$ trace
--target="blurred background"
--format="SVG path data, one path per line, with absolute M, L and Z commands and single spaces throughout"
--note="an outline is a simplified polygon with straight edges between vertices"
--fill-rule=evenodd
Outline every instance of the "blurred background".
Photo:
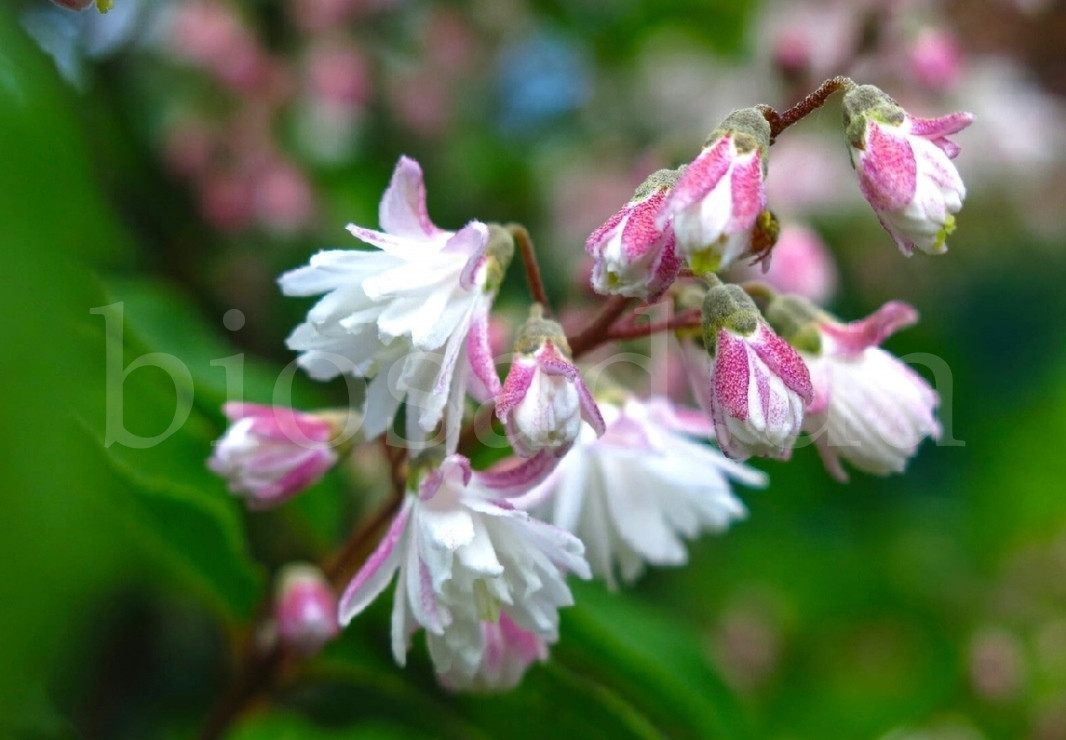
M 538 737 L 549 731 L 597 737 L 1066 737 L 1066 393 L 1065 188 L 1066 5 L 1046 0 L 801 2 L 521 0 L 118 0 L 106 15 L 25 0 L 0 7 L 0 327 L 6 343 L 0 362 L 0 522 L 0 728 L 10 737 L 183 737 L 196 734 L 232 675 L 232 646 L 283 563 L 325 557 L 383 494 L 374 450 L 277 511 L 250 515 L 204 467 L 227 397 L 268 403 L 291 356 L 282 343 L 310 303 L 281 297 L 275 279 L 323 247 L 354 246 L 345 224 L 377 225 L 377 202 L 401 153 L 423 163 L 433 221 L 450 229 L 474 219 L 522 222 L 534 236 L 556 305 L 588 306 L 583 242 L 652 170 L 690 160 L 714 125 L 733 109 L 763 102 L 783 108 L 838 72 L 882 86 L 917 116 L 972 110 L 978 122 L 956 137 L 969 196 L 947 256 L 902 258 L 858 193 L 842 139 L 836 100 L 782 136 L 770 160 L 769 203 L 785 224 L 812 229 L 825 265 L 817 289 L 830 309 L 850 321 L 895 298 L 917 306 L 923 321 L 887 345 L 928 374 L 943 397 L 944 440 L 925 446 L 905 476 L 834 482 L 808 447 L 787 464 L 760 463 L 773 479 L 767 491 L 740 491 L 751 515 L 727 533 L 693 542 L 687 567 L 653 570 L 622 594 L 608 595 L 600 583 L 574 584 L 579 605 L 563 612 L 562 641 L 513 693 L 491 697 L 453 696 L 437 687 L 420 642 L 402 671 L 388 657 L 386 597 L 233 729 L 233 737 Z M 297 407 L 344 402 L 345 384 L 316 384 L 291 377 Z M 521 315 L 528 296 L 514 268 L 498 301 L 501 315 Z

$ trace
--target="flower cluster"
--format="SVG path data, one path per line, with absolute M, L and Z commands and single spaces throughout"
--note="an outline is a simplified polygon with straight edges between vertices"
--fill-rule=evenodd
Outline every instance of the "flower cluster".
M 324 475 L 355 444 L 379 440 L 390 461 L 392 493 L 380 520 L 385 534 L 349 582 L 341 583 L 335 618 L 342 626 L 357 618 L 392 582 L 392 655 L 403 666 L 414 635 L 422 631 L 440 683 L 452 689 L 497 690 L 513 687 L 559 638 L 559 609 L 574 603 L 567 576 L 600 577 L 612 588 L 632 582 L 649 566 L 679 566 L 687 561 L 686 541 L 706 532 L 723 532 L 747 513 L 733 486 L 764 487 L 769 478 L 744 462 L 755 456 L 787 461 L 801 441 L 811 441 L 836 479 L 847 480 L 843 463 L 873 475 L 901 472 L 925 438 L 939 437 L 938 395 L 923 378 L 879 346 L 895 331 L 917 319 L 914 308 L 892 301 L 861 322 L 843 323 L 812 302 L 827 291 L 825 272 L 806 268 L 829 260 L 816 235 L 789 227 L 780 231 L 764 189 L 771 143 L 797 118 L 760 107 L 734 111 L 716 128 L 692 163 L 652 174 L 628 203 L 587 239 L 593 289 L 613 297 L 584 328 L 569 335 L 552 316 L 525 229 L 471 221 L 455 232 L 439 228 L 429 219 L 421 167 L 402 156 L 379 205 L 380 230 L 351 225 L 348 231 L 371 248 L 322 251 L 278 281 L 285 295 L 319 297 L 287 339 L 300 367 L 317 380 L 345 376 L 366 381 L 360 413 L 306 412 L 238 404 L 225 407 L 232 424 L 208 464 L 255 507 L 280 504 Z M 846 132 L 861 190 L 903 252 L 942 252 L 965 190 L 950 161 L 959 149 L 945 138 L 970 122 L 966 113 L 929 121 L 909 116 L 881 91 L 837 77 L 811 97 L 843 90 Z M 697 405 L 690 406 L 682 391 L 648 397 L 580 363 L 590 349 L 667 330 L 676 334 L 668 352 L 686 371 Z M 301 569 L 302 581 L 279 589 L 277 612 L 282 634 L 295 651 L 314 652 L 337 631 L 321 612 L 330 601 L 321 578 Z M 520 251 L 534 301 L 515 341 L 503 382 L 490 343 L 490 313 L 515 250 Z M 749 259 L 768 265 L 780 232 L 794 245 L 791 280 L 798 293 L 779 293 L 765 283 L 726 283 L 716 274 Z M 493 445 L 510 451 L 488 469 L 474 469 L 475 453 Z M 639 302 L 669 306 L 667 322 L 643 322 Z M 357 440 L 337 419 L 362 421 Z

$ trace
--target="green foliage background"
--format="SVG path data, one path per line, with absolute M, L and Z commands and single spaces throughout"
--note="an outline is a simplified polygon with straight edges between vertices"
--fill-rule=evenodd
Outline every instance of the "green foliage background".
M 233 732 L 235 738 L 583 736 L 596 737 L 874 737 L 902 728 L 972 727 L 991 737 L 1014 737 L 1066 726 L 1066 460 L 1059 450 L 1066 414 L 1062 245 L 1027 243 L 997 202 L 970 203 L 948 257 L 892 264 L 917 287 L 923 325 L 892 342 L 893 352 L 932 351 L 950 366 L 953 384 L 947 407 L 958 446 L 926 447 L 906 476 L 884 480 L 858 476 L 847 487 L 831 481 L 810 449 L 787 465 L 770 465 L 771 488 L 743 494 L 751 517 L 725 535 L 694 542 L 687 568 L 651 571 L 633 590 L 608 595 L 599 583 L 575 584 L 578 605 L 564 613 L 561 642 L 516 692 L 496 697 L 453 696 L 437 688 L 422 648 L 401 671 L 387 653 L 387 603 L 378 603 L 277 697 L 247 716 Z M 301 309 L 274 301 L 272 320 L 251 350 L 221 328 L 222 305 L 209 293 L 217 238 L 206 234 L 182 197 L 156 170 L 130 124 L 140 113 L 120 108 L 120 86 L 104 76 L 86 96 L 70 90 L 6 9 L 0 9 L 0 334 L 6 344 L 0 364 L 0 522 L 0 729 L 16 737 L 184 737 L 200 726 L 229 677 L 230 640 L 267 591 L 270 571 L 290 558 L 317 558 L 330 550 L 362 505 L 338 474 L 279 512 L 249 517 L 203 464 L 224 423 L 218 407 L 227 396 L 225 373 L 210 361 L 246 352 L 245 396 L 267 402 L 285 358 L 279 341 Z M 539 146 L 533 136 L 519 145 L 472 123 L 451 139 L 420 152 L 417 140 L 396 140 L 384 125 L 352 167 L 320 175 L 341 223 L 372 223 L 378 194 L 399 151 L 424 158 L 432 209 L 445 224 L 477 215 L 536 223 L 542 217 L 520 149 Z M 588 3 L 539 3 L 540 22 L 585 43 L 589 57 L 620 69 L 650 31 L 699 19 L 698 41 L 729 53 L 742 53 L 743 3 L 681 3 L 670 13 L 636 0 L 601 11 Z M 163 430 L 181 393 L 195 399 L 189 418 L 171 438 L 146 450 L 105 444 L 105 307 L 123 301 L 123 367 L 146 352 L 170 352 L 190 368 L 191 386 L 148 368 L 131 372 L 123 386 L 126 428 L 148 437 Z M 982 692 L 974 679 L 975 649 L 1006 645 L 1017 679 L 1001 694 Z M 161 256 L 168 233 L 205 240 L 176 271 Z M 297 264 L 318 245 L 311 239 L 270 252 L 266 275 Z M 840 314 L 857 316 L 893 295 L 869 295 L 846 292 Z M 336 393 L 296 378 L 294 395 L 306 405 L 326 401 Z M 892 251 L 886 237 L 872 230 L 863 249 Z M 853 223 L 825 223 L 831 236 L 845 242 Z M 503 302 L 521 303 L 523 287 L 515 280 Z M 1015 256 L 1000 261 L 978 257 L 1001 250 Z M 561 296 L 569 283 L 556 277 L 549 288 Z

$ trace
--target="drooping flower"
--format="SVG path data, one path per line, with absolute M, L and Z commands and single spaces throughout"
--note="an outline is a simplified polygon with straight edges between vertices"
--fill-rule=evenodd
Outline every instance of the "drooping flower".
M 660 170 L 653 174 L 637 189 L 629 202 L 589 236 L 586 242 L 586 251 L 594 260 L 591 282 L 595 291 L 601 294 L 613 294 L 640 298 L 650 302 L 656 300 L 677 278 L 682 262 L 677 253 L 673 228 L 669 222 L 660 227 L 656 223 L 656 218 L 679 174 L 674 170 Z
M 947 250 L 946 239 L 955 229 L 955 215 L 961 208 L 967 192 L 952 160 L 961 149 L 946 137 L 965 129 L 973 120 L 972 113 L 960 112 L 933 119 L 924 119 L 911 116 L 883 91 L 873 85 L 861 85 L 847 91 L 843 100 L 845 132 L 862 193 L 903 254 L 910 256 L 916 248 L 930 254 L 940 254 Z
M 814 399 L 808 408 L 803 427 L 812 436 L 829 472 L 841 481 L 848 480 L 842 460 L 865 472 L 883 475 L 902 471 L 925 437 L 939 438 L 941 429 L 934 413 L 939 402 L 937 394 L 924 379 L 901 361 L 878 346 L 894 332 L 916 322 L 918 312 L 902 302 L 889 302 L 866 319 L 848 324 L 839 323 L 827 317 L 816 324 L 820 343 L 820 352 L 802 352 L 809 368 L 814 389 Z
M 513 243 L 476 220 L 457 232 L 443 231 L 430 222 L 425 206 L 425 190 L 420 166 L 405 156 L 398 163 L 379 207 L 382 232 L 350 225 L 349 232 L 378 250 L 329 250 L 313 255 L 309 265 L 283 274 L 279 281 L 285 295 L 324 295 L 287 339 L 289 348 L 300 352 L 298 364 L 317 380 L 344 374 L 371 379 L 366 390 L 365 433 L 369 440 L 389 428 L 401 402 L 408 403 L 408 442 L 415 447 L 437 425 L 448 408 L 448 442 L 455 439 L 468 380 L 475 380 L 493 393 L 500 387 L 487 342 L 487 319 L 502 273 L 510 259 Z
M 726 268 L 751 252 L 751 236 L 758 217 L 766 208 L 766 196 L 764 186 L 770 131 L 769 125 L 759 109 L 752 108 L 735 111 L 712 133 L 700 155 L 685 168 L 656 218 L 655 226 L 662 231 L 672 222 L 678 252 L 685 257 L 694 273 L 703 274 Z
M 226 403 L 222 409 L 232 424 L 215 445 L 207 467 L 227 480 L 231 491 L 246 498 L 249 509 L 264 509 L 281 504 L 319 480 L 339 459 L 334 445 L 342 431 L 331 416 L 324 414 L 306 414 L 287 408 L 241 403 Z
M 278 575 L 274 607 L 274 612 L 280 637 L 285 644 L 304 655 L 313 655 L 338 634 L 339 626 L 337 619 L 337 599 L 321 570 L 315 566 L 305 563 L 292 563 L 284 567 Z
M 603 420 L 592 396 L 571 359 L 569 346 L 562 328 L 558 323 L 543 318 L 540 304 L 535 304 L 514 345 L 514 361 L 496 401 L 496 413 L 503 422 L 508 439 L 517 455 L 531 457 L 544 450 L 550 451 L 557 457 L 564 455 L 577 437 L 584 419 L 598 435 L 603 433 Z
M 473 472 L 465 456 L 451 455 L 422 478 L 417 492 L 407 497 L 382 542 L 342 595 L 339 610 L 341 624 L 347 624 L 381 593 L 398 572 L 393 605 L 392 647 L 395 660 L 403 666 L 411 636 L 420 628 L 426 629 L 428 646 L 437 672 L 454 686 L 510 678 L 510 672 L 493 673 L 496 633 L 484 623 L 497 624 L 502 631 L 512 624 L 545 646 L 558 638 L 558 609 L 573 603 L 565 578 L 568 573 L 590 577 L 581 542 L 570 533 L 534 519 L 507 500 L 525 493 L 551 471 L 557 460 L 545 452 L 514 468 L 500 472 Z
M 600 403 L 608 428 L 598 440 L 588 427 L 548 479 L 515 504 L 542 512 L 553 523 L 578 535 L 586 545 L 586 554 L 594 574 L 605 579 L 610 587 L 616 587 L 618 575 L 623 582 L 631 582 L 644 571 L 645 565 L 668 566 L 684 564 L 688 557 L 683 540 L 697 537 L 703 531 L 721 531 L 745 515 L 745 508 L 730 490 L 730 479 L 752 486 L 766 485 L 766 475 L 723 456 L 718 450 L 698 440 L 713 435 L 713 426 L 705 415 L 658 398 L 643 401 L 631 398 L 621 406 Z
M 708 291 L 703 306 L 703 334 L 709 361 L 700 353 L 690 350 L 697 394 L 714 421 L 716 440 L 724 453 L 737 461 L 758 455 L 787 460 L 802 424 L 805 406 L 811 401 L 813 392 L 808 369 L 798 352 L 767 325 L 752 300 L 737 285 L 719 285 Z

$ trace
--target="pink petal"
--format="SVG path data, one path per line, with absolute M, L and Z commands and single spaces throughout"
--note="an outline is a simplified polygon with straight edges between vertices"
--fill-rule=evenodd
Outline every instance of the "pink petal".
M 677 182 L 656 218 L 656 226 L 660 229 L 664 229 L 671 216 L 679 210 L 695 204 L 704 198 L 718 183 L 726 173 L 734 158 L 734 152 L 732 144 L 732 137 L 727 135 L 721 138 L 714 146 L 704 150 L 685 170 Z
M 860 186 L 865 197 L 875 209 L 890 211 L 902 210 L 912 199 L 917 185 L 917 170 L 914 153 L 910 144 L 906 139 L 886 133 L 883 127 L 874 122 L 869 122 L 865 150 L 861 156 L 858 171 Z
M 903 302 L 892 301 L 885 304 L 875 312 L 864 319 L 846 324 L 824 323 L 819 326 L 820 330 L 833 339 L 837 346 L 840 355 L 859 354 L 869 347 L 878 346 L 898 330 L 917 323 L 918 313 L 914 308 Z
M 423 174 L 418 162 L 403 155 L 397 163 L 389 185 L 382 198 L 379 208 L 379 221 L 383 230 L 393 235 L 417 239 L 434 236 L 442 232 L 429 219 L 426 204 L 426 195 Z
M 530 458 L 525 459 L 518 465 L 504 469 L 494 469 L 475 473 L 479 484 L 491 489 L 493 493 L 503 498 L 519 496 L 528 492 L 532 488 L 544 480 L 557 467 L 558 459 L 549 451 L 545 450 Z
M 413 499 L 408 497 L 381 542 L 347 587 L 339 603 L 339 621 L 344 625 L 366 608 L 387 586 L 399 564 L 400 554 L 397 545 L 405 531 L 412 505 Z
M 766 197 L 763 181 L 761 157 L 758 150 L 754 150 L 751 156 L 737 158 L 731 172 L 732 213 L 726 231 L 730 234 L 752 229 L 758 214 L 766 208 Z

